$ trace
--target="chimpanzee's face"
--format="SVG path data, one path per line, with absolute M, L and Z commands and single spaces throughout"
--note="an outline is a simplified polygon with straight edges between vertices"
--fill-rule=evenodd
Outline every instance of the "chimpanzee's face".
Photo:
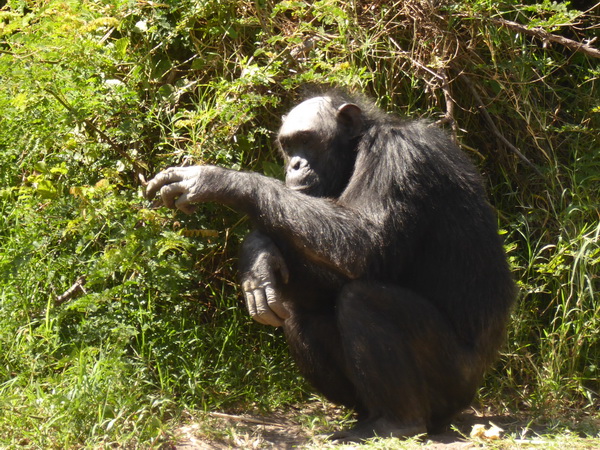
M 339 196 L 348 181 L 349 175 L 347 168 L 349 158 L 353 164 L 355 156 L 353 149 L 349 148 L 350 136 L 344 136 L 346 124 L 341 123 L 340 116 L 343 107 L 335 108 L 328 97 L 315 97 L 304 102 L 292 109 L 284 119 L 278 135 L 278 142 L 286 160 L 286 185 L 292 189 L 314 196 Z

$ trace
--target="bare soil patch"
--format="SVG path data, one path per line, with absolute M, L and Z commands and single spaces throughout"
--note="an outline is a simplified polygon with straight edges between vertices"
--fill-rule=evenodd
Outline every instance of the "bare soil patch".
M 314 404 L 301 411 L 293 411 L 268 415 L 242 414 L 207 413 L 195 418 L 185 425 L 177 429 L 174 438 L 174 448 L 180 450 L 241 448 L 248 449 L 274 448 L 279 449 L 335 447 L 326 439 L 327 435 L 339 428 L 335 419 L 339 416 L 337 408 L 326 406 L 324 411 L 317 412 L 311 426 L 309 418 L 316 408 Z M 442 434 L 425 436 L 419 439 L 406 442 L 406 448 L 416 448 L 432 450 L 459 450 L 479 447 L 488 438 L 472 439 L 469 436 L 475 425 L 483 425 L 487 430 L 495 425 L 506 432 L 512 432 L 519 429 L 524 438 L 532 430 L 528 427 L 527 422 L 508 415 L 481 415 L 471 409 L 457 417 L 451 429 Z M 359 447 L 346 445 L 342 448 L 352 448 Z

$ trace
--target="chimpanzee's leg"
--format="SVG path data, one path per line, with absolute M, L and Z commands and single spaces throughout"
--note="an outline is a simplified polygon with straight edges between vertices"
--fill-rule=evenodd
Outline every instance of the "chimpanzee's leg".
M 360 440 L 375 436 L 407 436 L 426 432 L 435 432 L 448 424 L 453 415 L 469 405 L 480 381 L 483 370 L 470 350 L 459 344 L 454 331 L 441 312 L 425 299 L 410 290 L 356 281 L 349 284 L 344 288 L 338 299 L 336 314 L 348 376 L 358 391 L 358 397 L 368 411 L 368 418 L 353 429 L 336 433 L 333 439 L 346 440 Z
M 352 408 L 358 413 L 359 417 L 364 416 L 366 410 L 358 398 L 356 389 L 347 376 L 340 337 L 333 308 L 321 311 L 303 311 L 291 310 L 291 318 L 287 318 L 283 327 L 290 351 L 300 371 L 316 389 L 333 402 Z

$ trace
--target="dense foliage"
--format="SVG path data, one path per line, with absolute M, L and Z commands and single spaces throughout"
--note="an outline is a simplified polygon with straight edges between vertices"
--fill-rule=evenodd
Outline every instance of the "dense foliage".
M 339 85 L 367 93 L 390 111 L 413 117 L 429 117 L 449 129 L 485 175 L 521 293 L 505 352 L 480 393 L 485 405 L 553 414 L 572 407 L 592 411 L 599 406 L 600 376 L 600 218 L 600 63 L 594 41 L 600 10 L 580 11 L 567 3 L 472 0 L 447 1 L 247 1 L 9 0 L 0 10 L 0 445 L 69 446 L 86 444 L 157 442 L 164 438 L 170 419 L 184 409 L 273 407 L 301 400 L 307 391 L 289 359 L 279 331 L 253 324 L 245 313 L 235 283 L 235 254 L 248 223 L 224 207 L 204 204 L 193 218 L 154 208 L 143 198 L 143 182 L 167 165 L 207 162 L 279 176 L 280 170 L 271 142 L 281 114 L 301 96 L 306 84 Z

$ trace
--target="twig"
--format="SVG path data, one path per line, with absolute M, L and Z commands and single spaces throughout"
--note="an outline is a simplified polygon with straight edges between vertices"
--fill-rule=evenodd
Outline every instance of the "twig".
M 482 115 L 494 134 L 512 151 L 526 164 L 536 172 L 541 178 L 543 175 L 540 171 L 520 150 L 507 140 L 497 127 L 494 121 L 485 107 L 484 104 L 475 87 L 467 75 L 461 72 L 460 77 L 463 80 L 470 90 L 476 102 L 478 110 Z
M 282 428 L 286 428 L 288 426 L 284 424 L 257 419 L 247 417 L 216 412 L 208 412 L 207 414 L 212 417 L 218 418 L 222 418 L 231 420 L 251 423 L 263 425 L 273 426 Z
M 446 107 L 446 111 L 445 116 L 441 119 L 440 123 L 450 123 L 452 131 L 452 136 L 455 142 L 458 142 L 457 134 L 458 130 L 458 126 L 454 118 L 454 102 L 451 95 L 450 89 L 450 85 L 447 74 L 446 70 L 440 69 L 439 75 L 442 79 L 442 84 L 441 88 L 444 96 Z
M 55 303 L 59 305 L 65 302 L 70 299 L 80 295 L 86 293 L 84 286 L 86 282 L 85 276 L 82 276 L 77 279 L 73 285 L 62 294 L 57 297 Z
M 87 128 L 90 129 L 100 136 L 101 139 L 106 143 L 115 151 L 132 164 L 137 173 L 147 171 L 147 168 L 134 159 L 118 145 L 103 131 L 98 128 L 91 120 L 84 118 L 83 121 Z M 70 112 L 74 114 L 75 110 L 59 93 L 46 87 L 44 90 L 54 97 L 56 100 Z
M 555 42 L 577 52 L 581 52 L 591 57 L 600 58 L 600 50 L 597 49 L 588 44 L 579 42 L 557 35 L 550 33 L 539 27 L 530 28 L 512 21 L 504 20 L 506 19 L 492 19 L 492 22 L 521 33 L 536 37 L 545 41 Z
M 438 122 L 439 124 L 448 123 L 450 124 L 452 131 L 452 135 L 455 142 L 457 141 L 457 135 L 458 127 L 454 118 L 454 102 L 451 95 L 450 88 L 450 83 L 445 69 L 441 68 L 437 72 L 431 69 L 422 63 L 413 58 L 408 52 L 404 51 L 398 43 L 393 38 L 389 37 L 387 38 L 398 48 L 398 54 L 410 61 L 415 66 L 429 73 L 441 83 L 441 87 L 444 97 L 446 109 L 444 117 Z

